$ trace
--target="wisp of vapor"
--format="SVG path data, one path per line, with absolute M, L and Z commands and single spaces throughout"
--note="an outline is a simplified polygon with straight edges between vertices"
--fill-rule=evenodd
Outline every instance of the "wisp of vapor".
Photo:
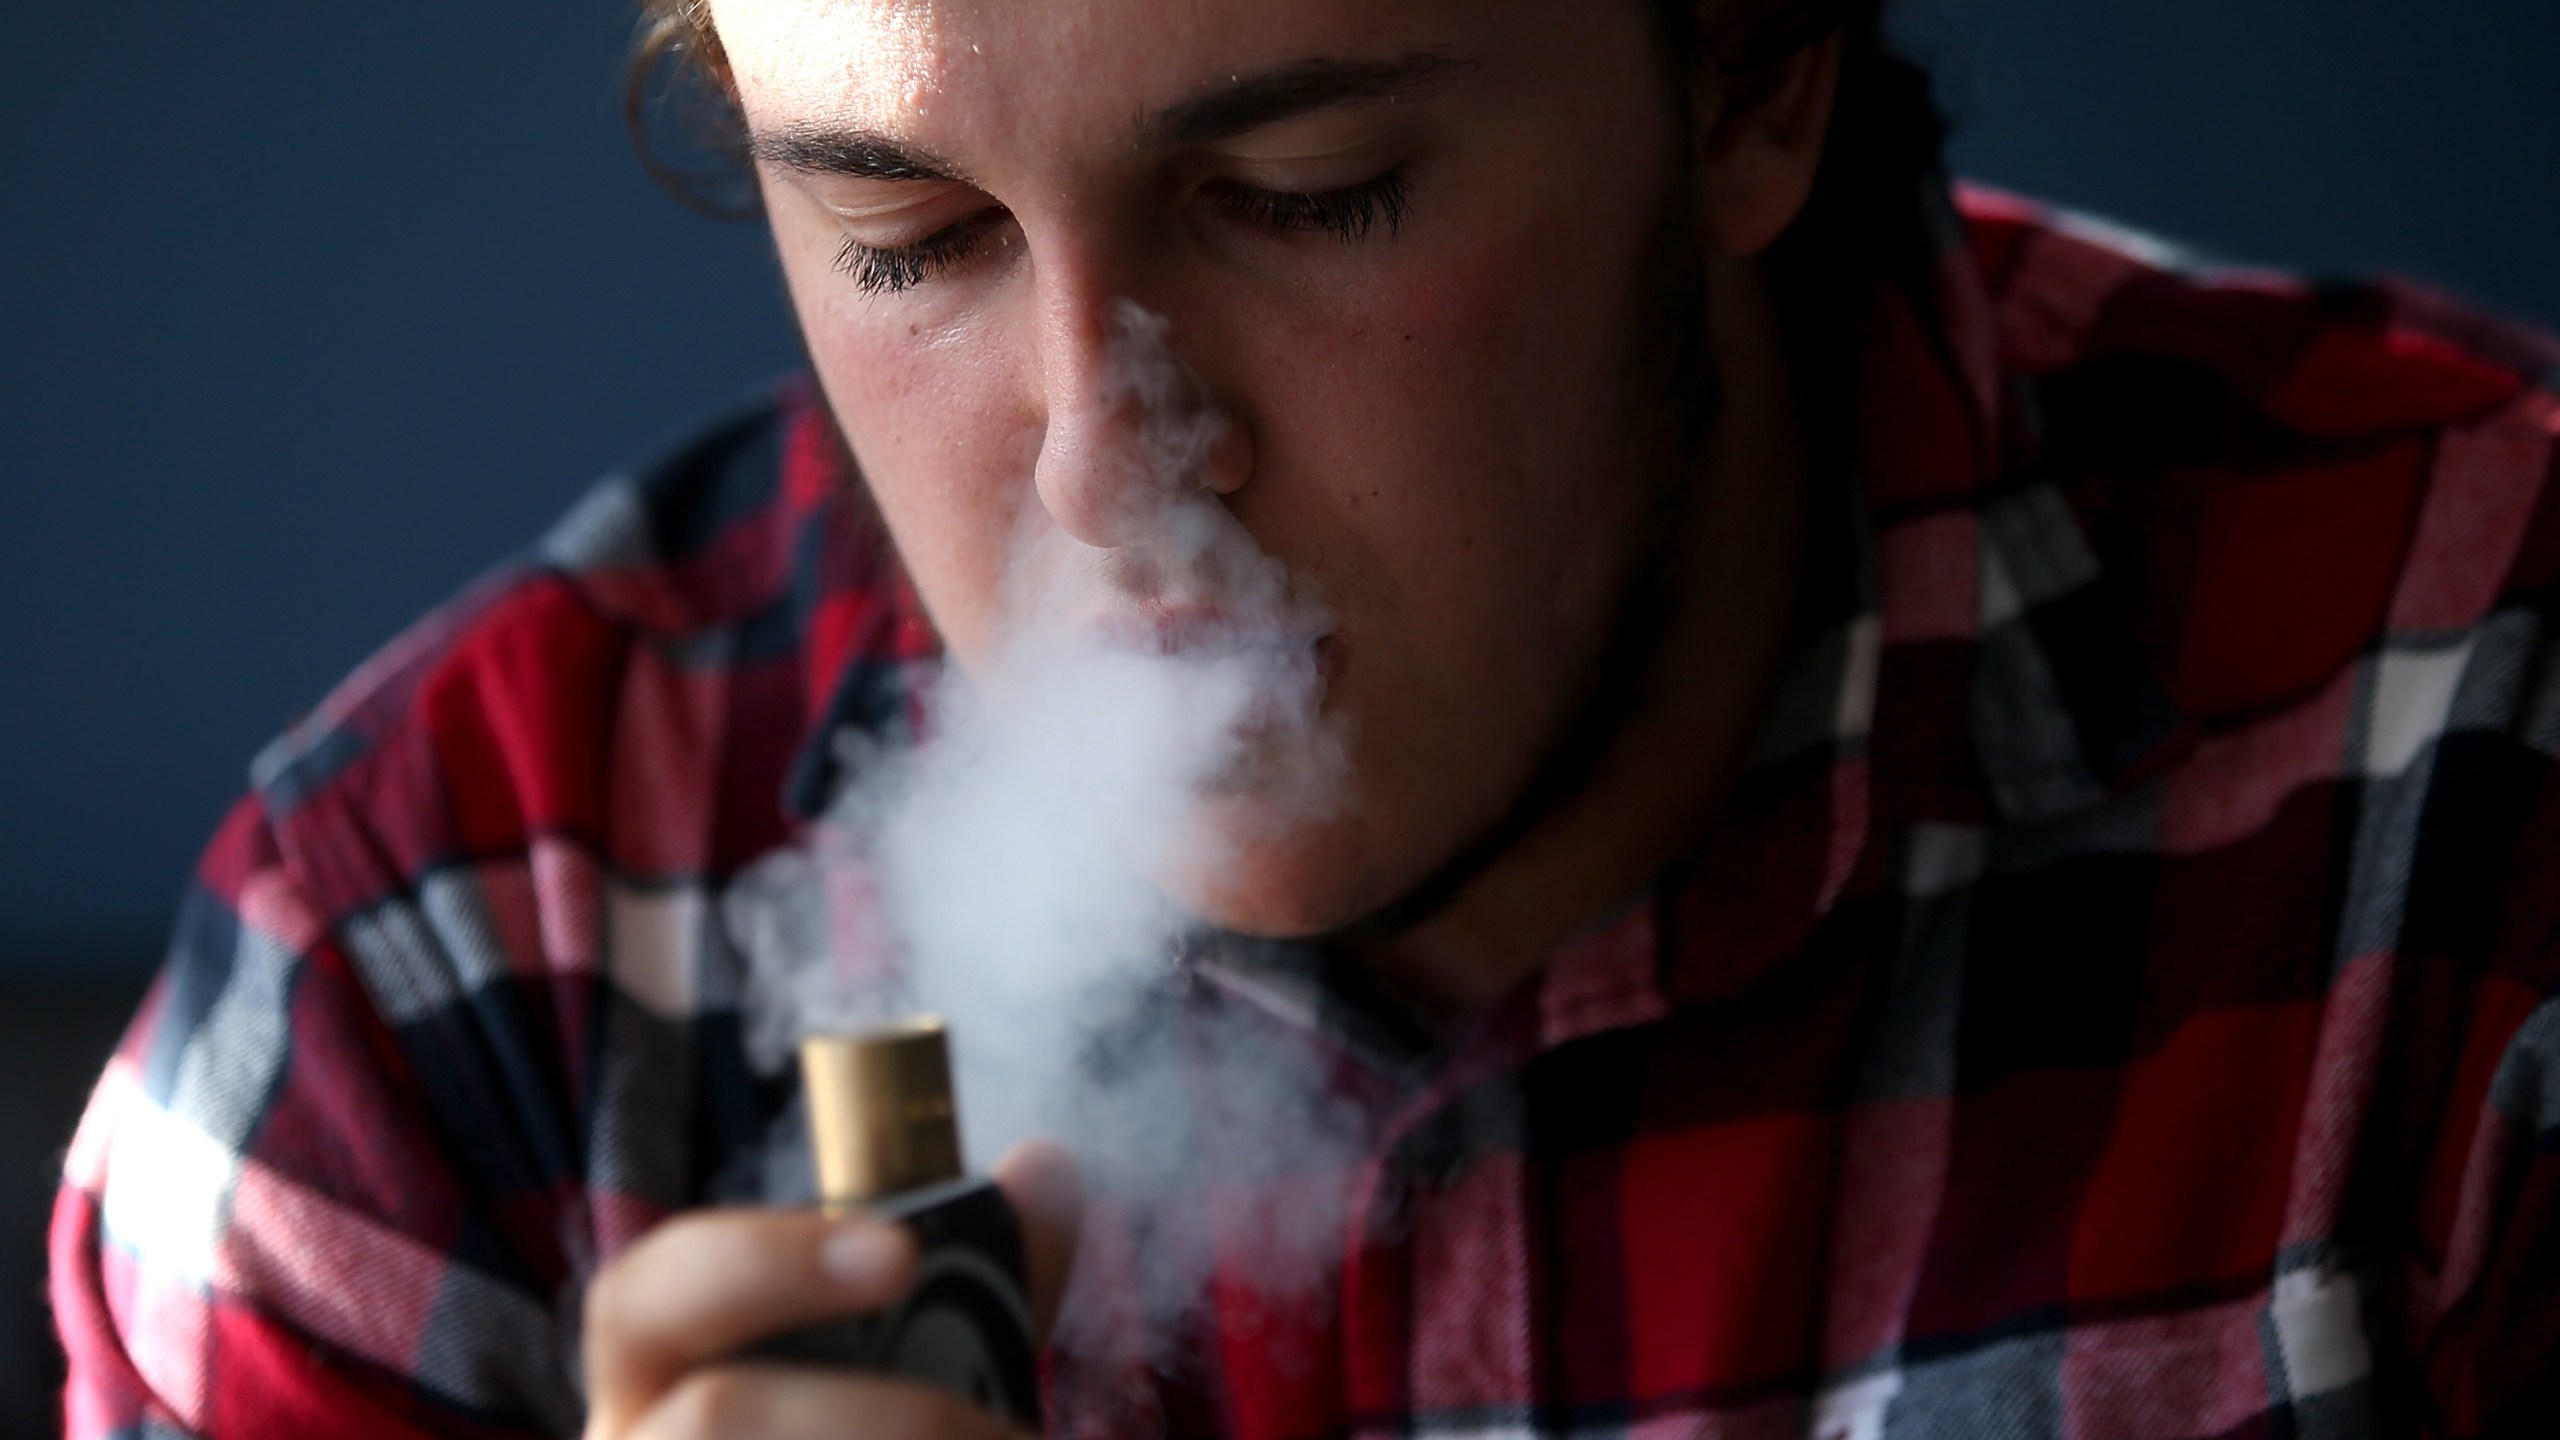
M 745 957 L 750 1055 L 769 1074 L 784 1067 L 799 1036 L 931 1011 L 950 1022 L 964 1140 L 974 1170 L 1030 1135 L 1054 1138 L 1077 1156 L 1094 1191 L 1146 1199 L 1208 1189 L 1273 1160 L 1322 1170 L 1357 1152 L 1359 1125 L 1329 1096 L 1311 1057 L 1258 1022 L 1220 1024 L 1161 1001 L 1200 925 L 1166 894 L 1168 876 L 1216 869 L 1235 839 L 1199 825 L 1200 799 L 1246 769 L 1255 804 L 1283 818 L 1330 807 L 1340 753 L 1309 642 L 1325 618 L 1198 477 L 1227 424 L 1170 352 L 1166 321 L 1125 300 L 1117 310 L 1107 402 L 1128 422 L 1125 547 L 1100 551 L 1068 539 L 1033 506 L 1013 546 L 1003 631 L 971 667 L 948 666 L 929 688 L 920 737 L 845 737 L 850 779 L 819 826 L 742 877 L 727 899 L 729 925 Z M 1217 634 L 1180 647 L 1141 644 L 1095 619 L 1132 606 L 1132 583 L 1215 608 Z M 1160 1319 L 1200 1289 L 1213 1237 L 1158 1231 L 1147 1259 L 1143 1307 Z M 1257 1263 L 1273 1284 L 1303 1284 L 1338 1227 L 1319 1205 L 1265 1231 Z M 1074 1345 L 1072 1300 L 1058 1344 Z

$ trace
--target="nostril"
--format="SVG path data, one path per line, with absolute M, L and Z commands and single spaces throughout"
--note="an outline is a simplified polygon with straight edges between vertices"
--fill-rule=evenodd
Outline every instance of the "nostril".
M 1220 496 L 1230 495 L 1241 489 L 1251 472 L 1253 463 L 1253 443 L 1250 435 L 1243 425 L 1222 411 L 1212 411 L 1217 422 L 1214 433 L 1205 442 L 1191 482 L 1198 488 Z
M 1122 296 L 1113 302 L 1111 342 L 1105 352 L 1107 379 L 1138 436 L 1153 478 L 1169 501 L 1203 488 L 1222 494 L 1234 490 L 1249 466 L 1237 463 L 1250 454 L 1249 441 L 1237 424 L 1217 405 L 1195 371 L 1182 361 L 1169 342 L 1171 321 Z

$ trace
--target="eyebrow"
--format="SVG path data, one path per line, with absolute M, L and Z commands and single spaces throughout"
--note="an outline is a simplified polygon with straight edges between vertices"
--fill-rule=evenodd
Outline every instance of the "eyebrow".
M 1162 147 L 1185 148 L 1217 143 L 1296 116 L 1339 105 L 1414 100 L 1479 67 L 1474 61 L 1440 52 L 1418 52 L 1385 61 L 1308 59 L 1246 77 L 1234 77 L 1210 93 L 1174 105 L 1143 119 L 1140 132 Z M 752 134 L 748 147 L 754 160 L 798 172 L 867 179 L 966 182 L 962 170 L 939 157 L 874 132 L 817 126 L 788 126 Z
M 1145 127 L 1160 144 L 1176 148 L 1216 143 L 1304 113 L 1346 104 L 1416 99 L 1477 68 L 1474 61 L 1439 52 L 1419 52 L 1384 61 L 1304 60 L 1249 77 L 1235 78 L 1215 92 L 1173 106 L 1152 118 Z
M 749 143 L 750 155 L 757 161 L 808 174 L 837 175 L 863 179 L 957 181 L 964 178 L 955 167 L 927 153 L 870 132 L 793 125 L 752 134 Z

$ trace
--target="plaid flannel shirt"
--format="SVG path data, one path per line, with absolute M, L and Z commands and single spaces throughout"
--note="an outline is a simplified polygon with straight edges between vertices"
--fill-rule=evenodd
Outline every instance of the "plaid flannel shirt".
M 1971 190 L 1923 263 L 1878 290 L 1861 353 L 1853 456 L 1757 757 L 1694 851 L 1459 1038 L 1424 1044 L 1329 966 L 1222 971 L 1224 987 L 1369 1075 L 1377 1148 L 1338 1183 L 1353 1203 L 1329 1285 L 1279 1301 L 1221 1274 L 1177 1345 L 1179 1375 L 1054 1364 L 1052 1427 L 1064 1434 L 1957 1437 L 2560 1433 L 2560 649 L 2545 620 L 2560 585 L 2560 349 L 2400 286 L 2329 287 L 2194 266 L 2155 244 Z M 874 555 L 814 391 L 798 385 L 585 501 L 540 548 L 398 641 L 267 753 L 200 867 L 167 967 L 101 1082 L 67 1159 L 52 1272 L 75 1437 L 569 1433 L 580 1423 L 574 1311 L 584 1279 L 669 1212 L 720 1194 L 791 1097 L 743 1059 L 739 963 L 716 898 L 832 785 L 830 734 L 898 712 L 935 647 L 910 595 Z M 1080 1260 L 1087 1295 L 1145 1269 L 1144 1245 L 1103 1206 Z M 1222 1201 L 1242 1231 L 1287 1189 Z

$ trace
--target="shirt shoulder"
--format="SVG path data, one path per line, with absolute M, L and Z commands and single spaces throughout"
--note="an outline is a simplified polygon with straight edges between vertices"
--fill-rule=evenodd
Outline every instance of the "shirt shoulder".
M 2560 462 L 2560 339 L 2397 278 L 2321 281 L 2210 263 L 2169 243 L 1985 189 L 1959 194 L 2012 408 L 2003 421 L 2010 468 L 2057 481 L 2120 586 L 2133 628 L 2180 706 L 2202 720 L 2259 713 L 2310 694 L 2356 662 L 2410 637 L 2464 632 L 2560 579 L 2560 510 L 2551 503 Z
M 794 382 L 725 415 L 596 487 L 539 542 L 395 639 L 256 761 L 252 789 L 204 854 L 157 986 L 83 1121 L 59 1207 L 55 1290 L 71 1367 L 75 1433 L 100 1435 L 167 1412 L 189 1427 L 264 1432 L 356 1406 L 343 1374 L 365 1375 L 364 1401 L 442 1434 L 462 1412 L 553 1434 L 575 1426 L 575 1335 L 552 1303 L 667 1213 L 685 1204 L 770 1121 L 735 1039 L 735 981 L 715 917 L 722 879 L 788 836 L 784 781 L 797 742 L 828 727 L 833 680 L 918 639 L 815 390 Z M 127 1293 L 173 1298 L 119 1310 Z
M 694 876 L 732 866 L 780 841 L 792 820 L 782 800 L 794 752 L 820 714 L 831 678 L 868 652 L 920 647 L 891 566 L 814 387 L 794 378 L 597 482 L 544 536 L 391 641 L 255 760 L 254 793 L 324 917 L 352 915 L 440 869 L 566 846 L 587 864 L 645 881 Z

